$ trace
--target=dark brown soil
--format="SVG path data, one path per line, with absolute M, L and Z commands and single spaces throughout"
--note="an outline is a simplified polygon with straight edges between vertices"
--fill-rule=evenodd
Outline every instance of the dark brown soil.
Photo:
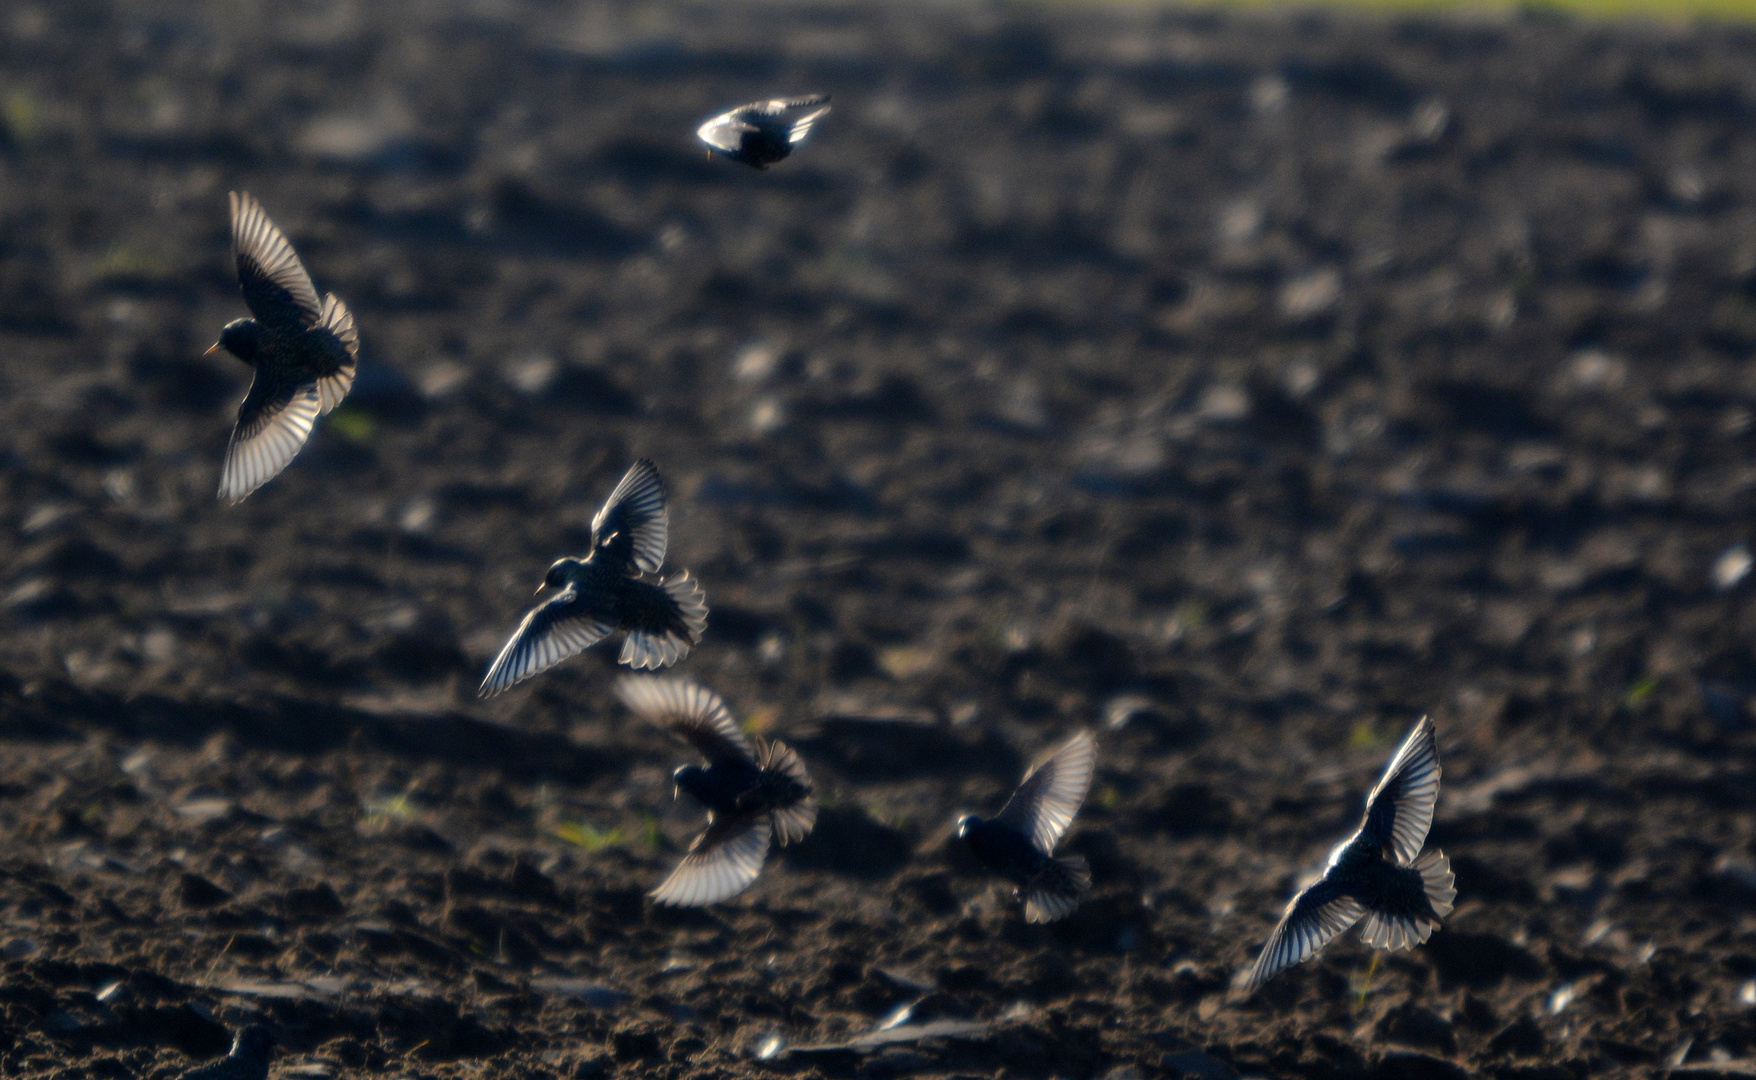
M 164 1078 L 219 1052 L 237 1024 L 260 1018 L 280 1037 L 277 1076 L 802 1076 L 1520 1078 L 1739 1073 L 1756 1055 L 1756 602 L 1734 571 L 1756 499 L 1756 36 L 1595 26 L 1537 15 L 1472 24 L 1061 7 L 502 3 L 172 4 L 0 4 L 0 1075 Z M 473 688 L 553 557 L 582 549 L 596 503 L 635 455 L 657 458 L 674 487 L 672 561 L 703 579 L 714 611 L 707 641 L 680 666 L 804 752 L 828 799 L 818 831 L 736 901 L 702 913 L 656 910 L 647 899 L 698 821 L 671 808 L 668 773 L 684 756 L 613 703 L 611 654 L 586 656 L 484 705 Z M 241 308 L 227 270 L 225 191 L 252 190 L 358 316 L 365 350 L 357 392 L 284 475 L 234 510 L 212 496 L 245 369 L 201 351 Z M 1391 745 L 1422 711 L 1438 720 L 1446 773 L 1432 840 L 1454 860 L 1460 906 L 1431 944 L 1378 965 L 1350 938 L 1241 1003 L 1226 994 L 1296 884 L 1349 829 Z M 1031 758 L 1082 725 L 1098 728 L 1104 758 L 1068 847 L 1092 860 L 1096 892 L 1065 925 L 1036 928 L 948 842 L 958 812 L 994 809 Z M 703 157 L 693 126 L 741 99 L 824 90 L 837 106 L 805 150 L 766 175 Z M 914 1002 L 896 1043 L 846 1046 Z

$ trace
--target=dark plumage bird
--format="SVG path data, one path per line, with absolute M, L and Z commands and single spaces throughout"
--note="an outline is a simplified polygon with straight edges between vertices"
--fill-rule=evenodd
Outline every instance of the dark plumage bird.
M 811 780 L 798 754 L 780 742 L 751 744 L 715 692 L 688 680 L 627 676 L 617 682 L 617 695 L 633 712 L 661 726 L 694 747 L 709 764 L 680 766 L 673 774 L 675 793 L 687 793 L 707 809 L 709 823 L 671 874 L 651 895 L 662 905 L 705 906 L 739 894 L 756 880 L 773 839 L 784 845 L 802 840 L 814 828 L 817 812 Z
M 1092 883 L 1086 860 L 1080 856 L 1054 857 L 1054 848 L 1071 823 L 1087 794 L 1095 767 L 1096 744 L 1089 732 L 1082 731 L 1073 737 L 1040 766 L 1029 773 L 997 816 L 989 820 L 969 814 L 958 821 L 958 833 L 987 870 L 1014 883 L 1016 895 L 1022 896 L 1027 922 L 1054 922 L 1072 913 Z
M 653 462 L 642 458 L 627 471 L 592 522 L 592 551 L 584 558 L 561 558 L 549 568 L 542 588 L 557 588 L 561 592 L 530 611 L 492 664 L 478 693 L 485 698 L 581 652 L 618 629 L 627 633 L 618 661 L 637 669 L 660 669 L 680 659 L 702 638 L 708 612 L 702 588 L 684 571 L 666 578 L 659 575 L 668 543 L 668 514 L 663 483 Z
M 710 159 L 715 153 L 761 170 L 787 157 L 807 136 L 817 120 L 830 111 L 828 94 L 763 101 L 741 106 L 706 122 L 698 130 L 698 136 L 708 144 Z
M 1328 942 L 1364 918 L 1360 938 L 1373 949 L 1400 949 L 1424 942 L 1452 910 L 1456 892 L 1453 875 L 1442 851 L 1421 851 L 1433 818 L 1441 771 L 1434 726 L 1425 716 L 1411 730 L 1368 799 L 1362 825 L 1356 833 L 1333 850 L 1321 878 L 1295 896 L 1242 985 L 1252 991 L 1280 971 L 1315 956 Z
M 180 1080 L 267 1080 L 270 1052 L 276 1041 L 266 1026 L 252 1025 L 239 1030 L 227 1058 L 190 1070 Z
M 317 418 L 344 400 L 354 381 L 359 339 L 350 310 L 331 292 L 320 299 L 311 279 L 284 235 L 249 193 L 230 193 L 231 228 L 236 267 L 243 297 L 253 316 L 228 323 L 208 354 L 222 348 L 255 369 L 252 384 L 240 408 L 223 467 L 218 497 L 234 505 L 281 472 L 303 447 Z

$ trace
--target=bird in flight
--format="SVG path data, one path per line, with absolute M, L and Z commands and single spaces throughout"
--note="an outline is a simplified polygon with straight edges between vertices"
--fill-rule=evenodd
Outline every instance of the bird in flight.
M 184 1073 L 180 1080 L 266 1080 L 268 1074 L 269 1054 L 276 1041 L 269 1029 L 262 1025 L 251 1025 L 239 1030 L 227 1057 Z
M 761 170 L 789 156 L 797 145 L 803 142 L 816 122 L 830 110 L 828 94 L 754 102 L 731 110 L 704 123 L 698 130 L 698 137 L 708 144 L 710 159 L 715 153 Z
M 478 694 L 486 698 L 581 652 L 618 630 L 627 633 L 618 661 L 635 669 L 660 669 L 682 658 L 703 636 L 708 611 L 703 590 L 687 571 L 660 577 L 668 542 L 668 513 L 663 481 L 651 460 L 640 459 L 627 471 L 592 521 L 591 551 L 583 558 L 565 557 L 552 564 L 538 593 L 549 587 L 559 592 L 530 611 L 491 665 Z
M 1095 767 L 1096 744 L 1089 732 L 1080 731 L 1026 777 L 1000 812 L 991 820 L 968 814 L 958 821 L 958 833 L 985 869 L 1015 884 L 1015 894 L 1023 897 L 1026 920 L 1035 923 L 1056 921 L 1072 913 L 1091 884 L 1090 869 L 1082 855 L 1055 857 L 1053 851 L 1086 798 Z
M 784 845 L 800 841 L 812 831 L 817 813 L 812 782 L 798 754 L 780 741 L 763 744 L 747 738 L 716 693 L 689 680 L 627 676 L 617 682 L 616 693 L 633 712 L 662 727 L 697 750 L 708 764 L 680 766 L 673 775 L 675 793 L 687 793 L 708 811 L 708 827 L 696 837 L 679 865 L 651 894 L 660 905 L 705 906 L 728 899 L 750 886 L 759 874 L 772 840 Z
M 254 369 L 252 384 L 239 410 L 222 469 L 218 498 L 234 505 L 280 473 L 306 443 L 317 417 L 330 411 L 346 397 L 354 381 L 359 342 L 352 313 L 333 292 L 320 298 L 309 275 L 281 230 L 271 221 L 259 202 L 247 193 L 230 193 L 231 233 L 238 279 L 243 297 L 253 316 L 229 322 L 207 354 L 223 349 Z
M 1404 949 L 1424 942 L 1452 910 L 1456 891 L 1448 861 L 1440 850 L 1422 851 L 1433 817 L 1442 772 L 1431 718 L 1421 717 L 1400 746 L 1368 800 L 1360 830 L 1333 850 L 1321 878 L 1293 897 L 1272 935 L 1243 980 L 1243 990 L 1253 991 L 1277 973 L 1316 955 L 1328 942 L 1363 920 L 1359 937 L 1373 949 Z

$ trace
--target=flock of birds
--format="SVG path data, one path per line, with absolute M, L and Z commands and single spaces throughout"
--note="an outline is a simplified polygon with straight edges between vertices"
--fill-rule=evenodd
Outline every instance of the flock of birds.
M 666 489 L 656 465 L 642 458 L 630 467 L 594 517 L 588 554 L 556 560 L 538 590 L 553 594 L 528 612 L 487 671 L 479 695 L 499 694 L 620 632 L 619 662 L 636 671 L 659 671 L 684 658 L 704 638 L 708 609 L 703 588 L 686 570 L 663 574 L 669 538 Z M 290 243 L 253 196 L 230 195 L 231 233 L 240 288 L 252 316 L 228 323 L 208 353 L 223 349 L 255 369 L 222 465 L 219 498 L 235 505 L 284 470 L 309 438 L 316 420 L 344 400 L 354 381 L 359 344 L 352 313 L 334 293 L 320 295 Z M 628 709 L 688 745 L 706 762 L 676 768 L 673 797 L 687 794 L 706 811 L 707 824 L 652 896 L 660 905 L 703 906 L 728 900 L 756 881 L 772 845 L 798 843 L 810 834 L 818 817 L 811 776 L 795 749 L 748 737 L 718 694 L 693 680 L 633 674 L 618 680 L 615 694 Z M 1294 896 L 1253 966 L 1241 973 L 1237 985 L 1250 992 L 1280 971 L 1313 957 L 1331 940 L 1359 923 L 1361 940 L 1374 949 L 1400 949 L 1424 942 L 1452 909 L 1456 892 L 1446 856 L 1423 847 L 1432 821 L 1441 772 L 1434 725 L 1424 716 L 1404 739 L 1369 798 L 1360 829 L 1334 849 L 1320 877 Z M 957 821 L 957 833 L 981 867 L 1012 884 L 1027 922 L 1048 923 L 1071 915 L 1093 883 L 1084 857 L 1054 853 L 1088 794 L 1098 757 L 1095 739 L 1081 730 L 1029 773 L 993 818 L 968 815 Z M 830 109 L 827 94 L 750 103 L 707 121 L 697 130 L 710 152 L 761 170 L 787 157 Z M 272 1034 L 254 1025 L 240 1031 L 228 1058 L 187 1074 L 186 1080 L 243 1080 L 265 1076 Z

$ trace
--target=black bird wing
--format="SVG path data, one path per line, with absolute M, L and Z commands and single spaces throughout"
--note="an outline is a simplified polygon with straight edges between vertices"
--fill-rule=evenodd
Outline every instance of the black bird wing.
M 663 482 L 654 463 L 642 458 L 630 467 L 592 521 L 594 559 L 619 569 L 634 568 L 647 573 L 657 573 L 664 562 L 668 541 L 668 513 Z
M 492 696 L 588 648 L 605 637 L 614 629 L 614 625 L 582 606 L 572 586 L 530 611 L 494 661 L 478 692 L 481 697 Z
M 230 193 L 232 236 L 237 272 L 244 300 L 260 324 L 285 337 L 319 323 L 325 311 L 311 279 L 286 237 L 267 215 L 260 203 L 246 192 Z
M 620 700 L 637 715 L 664 728 L 693 746 L 711 763 L 734 761 L 758 767 L 756 752 L 718 694 L 691 680 L 655 677 L 625 676 L 616 681 L 615 691 Z
M 1428 717 L 1422 717 L 1415 725 L 1390 762 L 1382 778 L 1369 797 L 1360 836 L 1377 848 L 1390 847 L 1397 865 L 1409 866 L 1421 851 L 1432 822 L 1441 774 L 1434 724 Z
M 323 410 L 324 392 L 318 381 L 302 381 L 275 367 L 258 365 L 250 389 L 240 407 L 222 470 L 219 497 L 229 503 L 236 504 L 285 469 L 306 442 L 317 418 Z
M 1339 887 L 1327 880 L 1320 880 L 1295 896 L 1246 978 L 1245 990 L 1254 990 L 1274 975 L 1315 955 L 1323 946 L 1357 922 L 1366 911 L 1360 902 L 1344 894 Z
M 995 819 L 1021 832 L 1043 855 L 1049 855 L 1072 821 L 1087 795 L 1095 766 L 1096 744 L 1089 732 L 1082 730 L 1027 776 Z
M 749 116 L 763 120 L 773 120 L 787 117 L 796 110 L 823 106 L 791 120 L 786 127 L 787 141 L 793 144 L 802 142 L 818 119 L 830 111 L 828 94 L 821 94 L 793 98 L 775 99 L 751 104 L 743 110 Z
M 769 849 L 772 829 L 767 814 L 717 817 L 693 842 L 689 851 L 672 872 L 651 894 L 658 903 L 676 906 L 701 906 L 720 902 L 746 889 L 758 876 Z

